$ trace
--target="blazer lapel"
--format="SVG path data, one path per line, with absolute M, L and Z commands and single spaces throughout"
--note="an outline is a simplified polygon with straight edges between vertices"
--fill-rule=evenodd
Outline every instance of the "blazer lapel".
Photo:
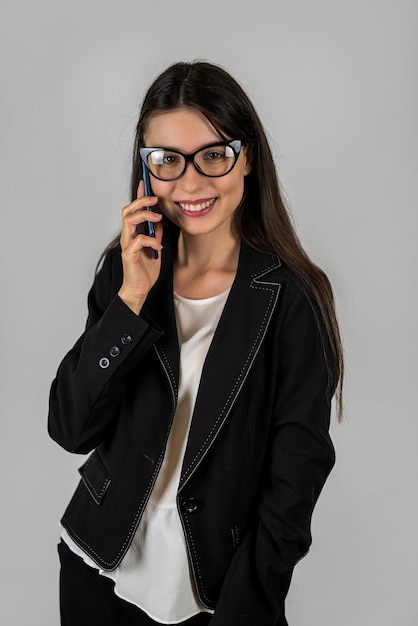
M 182 489 L 196 469 L 212 444 L 226 420 L 247 376 L 268 328 L 279 297 L 280 285 L 274 278 L 273 271 L 281 266 L 278 257 L 258 252 L 242 243 L 237 274 L 210 347 L 204 364 L 181 474 L 179 489 Z

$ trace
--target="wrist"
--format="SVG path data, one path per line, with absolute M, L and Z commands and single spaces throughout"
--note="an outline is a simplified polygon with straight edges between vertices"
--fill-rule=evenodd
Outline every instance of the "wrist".
M 146 295 L 142 296 L 137 294 L 130 293 L 122 287 L 118 293 L 119 298 L 138 316 L 146 299 Z

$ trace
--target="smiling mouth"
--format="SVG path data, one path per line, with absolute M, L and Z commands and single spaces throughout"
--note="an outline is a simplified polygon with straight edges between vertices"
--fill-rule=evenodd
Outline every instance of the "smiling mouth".
M 192 204 L 184 202 L 179 202 L 177 203 L 183 211 L 194 212 L 194 213 L 202 211 L 209 208 L 214 202 L 215 202 L 216 198 L 212 198 L 212 199 L 198 203 L 194 203 Z

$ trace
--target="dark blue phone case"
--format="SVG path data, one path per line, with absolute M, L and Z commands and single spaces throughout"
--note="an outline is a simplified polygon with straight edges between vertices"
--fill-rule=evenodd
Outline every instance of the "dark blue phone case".
M 144 184 L 144 188 L 145 196 L 151 196 L 152 194 L 149 173 L 147 169 L 143 163 L 142 165 L 142 169 Z M 148 221 L 147 224 L 148 236 L 155 237 L 154 223 Z M 158 253 L 156 250 L 152 250 L 154 259 L 158 259 Z M 147 205 L 146 210 L 151 210 L 153 209 Z

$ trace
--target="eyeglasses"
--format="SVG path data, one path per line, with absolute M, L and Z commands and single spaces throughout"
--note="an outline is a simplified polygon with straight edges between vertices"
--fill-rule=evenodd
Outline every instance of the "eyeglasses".
M 172 181 L 181 177 L 185 171 L 188 163 L 191 162 L 199 173 L 209 177 L 220 177 L 229 173 L 235 165 L 239 156 L 242 145 L 241 140 L 233 140 L 229 141 L 219 142 L 204 146 L 192 154 L 185 154 L 179 151 L 166 148 L 158 148 L 152 147 L 140 149 L 140 155 L 143 162 L 151 174 L 156 178 L 163 181 Z

